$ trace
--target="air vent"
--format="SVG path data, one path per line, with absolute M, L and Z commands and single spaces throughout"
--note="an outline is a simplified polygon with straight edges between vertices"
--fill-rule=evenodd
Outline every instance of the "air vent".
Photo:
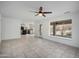
M 70 11 L 66 11 L 66 12 L 63 13 L 66 14 L 70 13 Z

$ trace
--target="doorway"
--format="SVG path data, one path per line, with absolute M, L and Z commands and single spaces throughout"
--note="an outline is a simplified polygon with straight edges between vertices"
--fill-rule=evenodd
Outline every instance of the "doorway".
M 42 24 L 39 24 L 39 35 L 42 36 Z
M 34 29 L 33 24 L 22 24 L 21 27 L 21 35 L 32 34 L 33 34 Z

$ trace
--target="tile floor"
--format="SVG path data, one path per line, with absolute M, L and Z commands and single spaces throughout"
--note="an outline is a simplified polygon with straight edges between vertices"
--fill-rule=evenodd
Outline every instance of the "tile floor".
M 78 58 L 79 56 L 79 49 L 77 48 L 76 48 L 69 46 L 59 43 L 47 40 L 39 38 L 32 36 L 22 36 L 22 38 L 21 39 L 17 39 L 7 40 L 2 41 L 2 47 L 1 51 L 0 58 L 4 58 L 2 57 L 7 58 Z

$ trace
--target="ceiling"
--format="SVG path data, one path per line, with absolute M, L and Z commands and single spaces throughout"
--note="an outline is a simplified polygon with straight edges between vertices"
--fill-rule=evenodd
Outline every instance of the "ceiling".
M 44 19 L 54 17 L 60 15 L 65 13 L 63 12 L 71 11 L 69 12 L 74 12 L 79 10 L 79 6 L 78 8 L 79 4 L 79 2 L 75 1 L 77 2 L 73 1 L 75 2 L 69 1 L 6 1 L 8 2 L 4 1 L 0 1 L 0 12 L 3 16 L 15 18 L 19 19 L 30 20 Z M 54 13 L 46 15 L 47 17 L 46 18 L 38 16 L 35 16 L 35 13 L 31 11 L 37 11 L 41 5 L 42 6 L 44 7 L 44 11 L 51 11 Z

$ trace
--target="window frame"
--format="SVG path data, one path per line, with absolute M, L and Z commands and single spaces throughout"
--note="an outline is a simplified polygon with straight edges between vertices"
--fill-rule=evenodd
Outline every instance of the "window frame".
M 67 19 L 69 20 L 62 20 L 58 21 L 50 22 L 50 26 L 53 26 L 53 30 L 52 28 L 53 32 L 52 33 L 54 34 L 50 34 L 50 35 L 62 37 L 68 38 L 72 38 L 72 25 L 71 27 L 71 36 L 68 37 L 63 35 L 64 34 L 60 35 L 56 35 L 56 26 L 58 25 L 69 24 L 73 25 L 72 24 L 72 19 Z M 62 32 L 63 34 L 64 29 Z M 60 32 L 61 32 L 61 31 L 60 30 Z

